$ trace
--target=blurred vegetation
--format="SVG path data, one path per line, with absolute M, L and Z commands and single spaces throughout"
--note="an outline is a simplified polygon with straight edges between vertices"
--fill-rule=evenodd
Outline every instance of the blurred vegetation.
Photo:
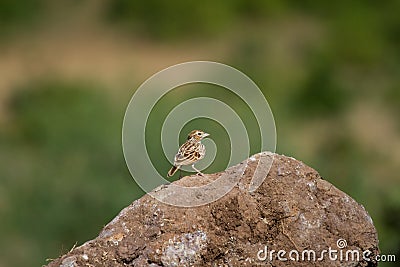
M 54 256 L 67 251 L 77 242 L 81 243 L 95 236 L 107 220 L 111 220 L 123 206 L 143 193 L 130 179 L 120 148 L 120 132 L 123 110 L 116 111 L 105 97 L 94 90 L 95 85 L 84 83 L 68 83 L 56 81 L 38 82 L 24 88 L 17 88 L 9 104 L 12 121 L 11 125 L 0 132 L 1 152 L 0 150 L 2 202 L 0 212 L 1 216 L 2 238 L 8 242 L 1 242 L 0 254 L 6 266 L 24 266 L 38 255 L 44 256 L 33 261 L 37 265 L 46 258 L 45 251 L 51 251 Z
M 6 0 L 2 0 L 0 3 L 0 36 L 8 36 L 8 34 L 20 29 L 29 27 L 36 22 L 38 22 L 40 16 L 43 15 L 45 0 L 26 0 L 22 2 L 20 1 Z
M 264 1 L 258 0 L 206 1 L 201 4 L 192 1 L 174 0 L 166 2 L 153 0 L 145 1 L 113 0 L 99 1 L 74 1 L 68 9 L 69 1 L 32 0 L 24 1 L 2 0 L 0 4 L 0 45 L 12 35 L 17 36 L 31 33 L 34 24 L 39 32 L 55 26 L 59 17 L 75 20 L 75 14 L 96 14 L 81 22 L 131 37 L 129 46 L 142 39 L 152 49 L 162 49 L 161 44 L 170 48 L 166 52 L 204 46 L 212 50 L 222 46 L 226 54 L 218 59 L 208 55 L 199 59 L 219 61 L 236 67 L 251 77 L 262 89 L 274 112 L 278 134 L 277 152 L 293 156 L 318 170 L 323 177 L 364 205 L 371 215 L 378 230 L 381 253 L 394 254 L 400 260 L 400 191 L 399 171 L 400 107 L 400 1 L 338 1 L 330 3 L 315 1 Z M 120 138 L 123 115 L 133 84 L 126 85 L 129 91 L 113 102 L 110 97 L 112 90 L 99 73 L 96 79 L 85 77 L 72 81 L 61 73 L 56 80 L 50 70 L 47 75 L 23 79 L 11 85 L 0 84 L 0 92 L 11 92 L 2 111 L 7 118 L 0 126 L 0 225 L 2 240 L 0 244 L 0 266 L 39 266 L 47 258 L 66 253 L 76 242 L 80 244 L 91 238 L 126 205 L 143 194 L 130 177 L 123 158 Z M 179 101 L 198 96 L 210 96 L 225 102 L 246 118 L 247 129 L 255 129 L 255 123 L 244 103 L 232 94 L 206 86 L 200 91 L 190 86 L 184 90 L 177 88 L 162 99 L 149 118 L 149 151 L 159 172 L 165 172 L 169 166 L 166 158 L 156 162 L 161 149 L 159 134 L 166 115 Z M 224 129 L 216 123 L 205 119 L 188 123 L 182 130 L 181 142 L 191 128 L 208 128 L 219 147 L 229 147 Z M 214 172 L 226 164 L 223 155 L 217 154 L 217 164 L 212 164 L 207 171 Z M 259 148 L 259 132 L 251 130 L 252 154 Z M 134 86 L 148 77 L 135 78 Z M 0 71 L 1 81 L 10 73 Z M 9 56 L 3 48 L 0 56 Z M 38 60 L 35 64 L 41 65 L 47 62 Z M 387 263 L 380 266 L 396 266 Z

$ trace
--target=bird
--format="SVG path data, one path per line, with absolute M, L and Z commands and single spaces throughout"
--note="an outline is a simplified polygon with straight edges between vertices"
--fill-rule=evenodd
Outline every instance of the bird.
M 181 145 L 174 159 L 174 163 L 172 167 L 168 172 L 167 177 L 173 176 L 180 167 L 184 165 L 190 165 L 196 171 L 198 175 L 204 176 L 198 169 L 194 167 L 195 163 L 203 158 L 204 158 L 206 150 L 204 144 L 201 143 L 201 140 L 211 135 L 201 130 L 192 130 L 188 135 L 186 142 Z

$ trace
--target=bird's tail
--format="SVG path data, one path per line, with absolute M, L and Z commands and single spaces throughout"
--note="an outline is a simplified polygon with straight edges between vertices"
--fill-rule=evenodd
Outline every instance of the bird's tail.
M 167 175 L 167 177 L 171 177 L 172 176 L 176 173 L 179 168 L 180 167 L 174 166 L 172 166 L 172 167 L 169 171 Z

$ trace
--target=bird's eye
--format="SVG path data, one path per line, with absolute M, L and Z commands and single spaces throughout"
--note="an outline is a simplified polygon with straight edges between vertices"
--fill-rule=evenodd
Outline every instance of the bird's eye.
M 197 135 L 200 135 L 198 136 L 202 135 L 201 132 L 198 132 Z

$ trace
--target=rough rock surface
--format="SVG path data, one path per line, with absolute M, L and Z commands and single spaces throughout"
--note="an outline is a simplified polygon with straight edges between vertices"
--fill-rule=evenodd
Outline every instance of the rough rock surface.
M 98 237 L 76 248 L 52 262 L 48 266 L 72 267 L 77 266 L 288 266 L 376 266 L 375 256 L 379 253 L 377 234 L 372 221 L 365 209 L 350 197 L 320 177 L 316 171 L 295 159 L 266 152 L 262 152 L 226 171 L 245 167 L 244 174 L 232 191 L 213 203 L 193 208 L 176 207 L 161 203 L 147 194 L 127 207 L 102 230 Z M 261 186 L 252 193 L 247 190 L 258 163 L 263 164 L 262 157 L 273 161 L 271 169 Z M 218 178 L 221 172 L 200 177 L 195 175 L 185 177 L 174 183 L 189 187 L 207 183 Z M 363 259 L 363 251 L 367 251 L 368 260 Z M 162 187 L 156 190 L 166 190 Z

